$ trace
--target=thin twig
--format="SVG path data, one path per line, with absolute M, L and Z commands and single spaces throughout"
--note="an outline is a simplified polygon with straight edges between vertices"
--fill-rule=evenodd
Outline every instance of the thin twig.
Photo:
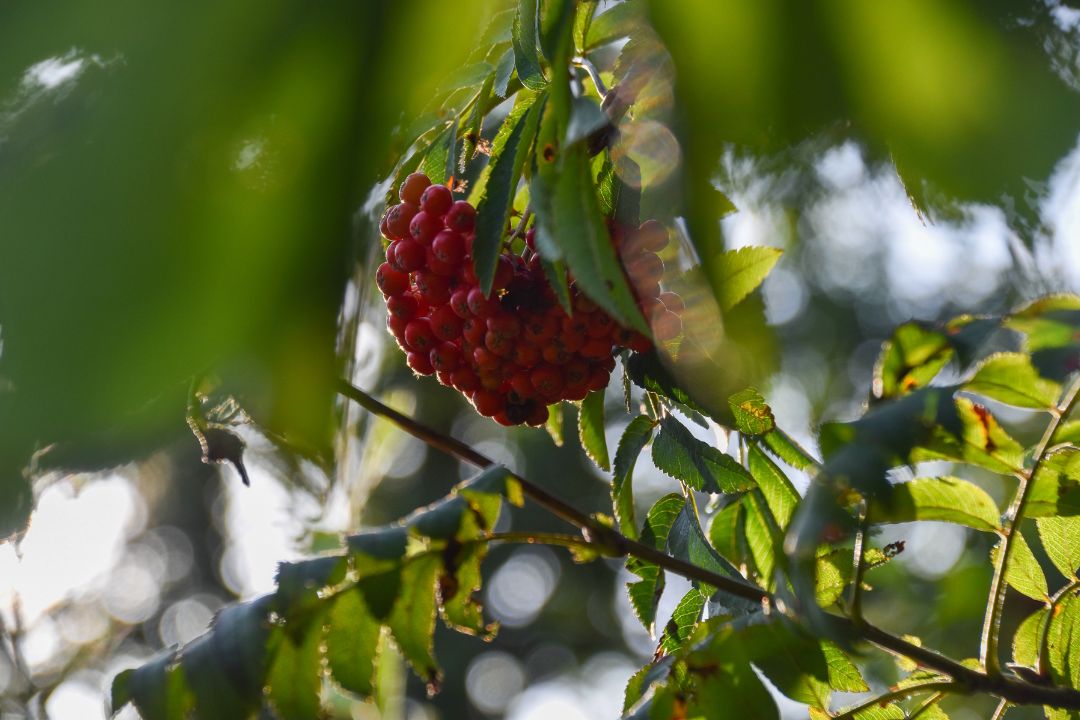
M 1019 476 L 1017 490 L 1006 516 L 1003 539 L 1000 545 L 989 595 L 980 644 L 980 662 L 989 675 L 1000 675 L 1000 668 L 998 653 L 1001 615 L 1003 608 L 1007 585 L 1005 573 L 1015 545 L 1014 538 L 1020 531 L 1032 482 L 1048 455 L 1047 450 L 1053 443 L 1056 434 L 1064 418 L 1068 416 L 1080 396 L 1080 374 L 1073 381 L 1059 403 L 1051 413 L 1051 418 L 1035 451 L 1031 468 Z
M 931 649 L 915 645 L 878 627 L 846 617 L 828 616 L 835 630 L 852 638 L 860 638 L 890 652 L 911 659 L 921 666 L 949 676 L 952 680 L 926 684 L 907 690 L 908 694 L 933 685 L 945 685 L 963 692 L 985 692 L 1019 705 L 1027 704 L 1044 705 L 1066 709 L 1080 709 L 1080 691 L 1065 687 L 1037 685 L 1002 675 L 990 675 L 962 664 Z M 618 531 L 579 511 L 531 482 L 515 474 L 525 496 L 580 530 L 585 540 L 601 553 L 637 557 L 688 579 L 699 581 L 726 593 L 776 608 L 772 594 L 747 581 L 718 574 L 621 535 Z M 462 442 L 424 425 L 385 405 L 342 379 L 338 384 L 339 392 L 371 412 L 389 420 L 405 431 L 454 457 L 482 468 L 494 465 L 493 461 Z
M 908 716 L 908 720 L 915 720 L 922 715 L 942 699 L 947 694 L 943 691 L 940 691 L 927 698 Z
M 868 510 L 864 499 L 860 511 L 859 524 L 855 539 L 853 551 L 853 584 L 850 601 L 850 614 L 856 623 L 861 623 L 863 618 L 862 611 L 862 593 L 863 579 L 866 571 L 865 554 L 865 543 L 868 526 Z
M 1002 699 L 999 703 L 992 715 L 990 720 L 1001 720 L 1007 710 L 1010 706 L 1010 703 L 1006 700 Z
M 585 69 L 589 76 L 602 100 L 608 95 L 608 89 L 602 79 L 599 71 L 593 63 L 583 56 L 577 56 L 572 58 L 571 63 L 575 66 Z

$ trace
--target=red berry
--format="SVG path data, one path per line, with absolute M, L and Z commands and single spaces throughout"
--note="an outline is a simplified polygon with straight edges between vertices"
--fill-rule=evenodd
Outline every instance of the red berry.
M 385 252 L 386 261 L 391 267 L 399 272 L 404 273 L 409 272 L 401 268 L 397 255 L 397 250 L 399 241 L 395 240 L 388 245 Z
M 585 295 L 578 292 L 573 296 L 573 306 L 575 311 L 579 313 L 592 313 L 597 310 L 597 305 Z
M 431 365 L 438 371 L 450 372 L 456 369 L 460 363 L 461 357 L 460 352 L 457 346 L 448 342 L 442 342 L 435 347 L 430 351 L 429 360 Z
M 604 312 L 598 312 L 590 314 L 587 327 L 587 335 L 591 338 L 597 338 L 606 339 L 610 337 L 612 332 L 616 326 L 612 318 Z
M 418 318 L 411 321 L 405 329 L 405 339 L 407 347 L 411 350 L 420 353 L 427 354 L 439 342 L 432 330 L 429 320 L 425 318 Z
M 495 290 L 506 288 L 512 280 L 514 275 L 513 266 L 508 258 L 504 255 L 500 255 L 497 262 L 492 288 Z
M 508 357 L 513 351 L 513 340 L 499 335 L 489 330 L 485 335 L 484 344 L 487 349 L 499 357 Z
M 637 234 L 642 248 L 654 252 L 662 251 L 668 244 L 669 240 L 667 229 L 662 224 L 655 220 L 647 220 L 637 229 Z
M 581 348 L 580 353 L 582 356 L 590 359 L 600 359 L 611 354 L 611 346 L 610 342 L 600 339 L 593 338 L 588 340 Z
M 454 291 L 451 296 L 450 302 L 450 306 L 457 315 L 462 319 L 467 319 L 473 316 L 468 306 L 468 301 L 469 289 L 461 288 Z
M 419 211 L 419 209 L 416 205 L 405 203 L 393 206 L 389 209 L 386 216 L 386 227 L 389 233 L 387 237 L 393 239 L 400 239 L 408 236 L 411 222 Z
M 414 284 L 421 297 L 431 305 L 441 305 L 447 303 L 450 298 L 450 282 L 447 277 L 438 275 L 428 271 L 420 271 L 413 274 Z
M 399 196 L 402 201 L 413 205 L 420 205 L 421 195 L 431 183 L 430 179 L 422 172 L 416 172 L 409 175 L 402 183 L 399 190 Z
M 478 287 L 474 287 L 469 292 L 467 300 L 467 304 L 470 311 L 473 315 L 479 318 L 487 318 L 492 316 L 498 310 L 498 304 L 495 300 L 485 297 L 482 291 Z
M 682 333 L 682 322 L 678 315 L 668 311 L 664 312 L 655 316 L 653 321 L 652 328 L 654 334 L 657 339 L 662 342 L 674 339 Z
M 501 358 L 485 347 L 477 347 L 473 352 L 473 359 L 476 367 L 482 370 L 493 370 L 500 366 L 502 362 Z
M 510 385 L 512 389 L 520 398 L 525 399 L 531 398 L 535 396 L 536 390 L 532 383 L 530 374 L 525 371 L 519 371 L 510 378 Z
M 486 323 L 488 330 L 501 338 L 508 339 L 515 339 L 520 335 L 521 329 L 521 322 L 513 315 L 507 312 L 500 312 L 486 319 Z
M 536 232 L 535 228 L 530 228 L 525 234 L 525 242 L 527 247 L 531 250 L 535 251 L 535 240 Z
M 380 221 L 379 227 L 381 235 L 385 238 L 390 239 L 390 232 L 388 226 L 388 221 L 389 209 L 384 213 Z
M 387 308 L 390 315 L 401 318 L 405 320 L 410 320 L 418 315 L 419 309 L 419 303 L 413 295 L 409 294 L 402 294 L 393 296 L 387 299 Z
M 392 315 L 388 315 L 387 320 L 387 328 L 390 332 L 401 345 L 404 341 L 404 332 L 409 321 L 408 319 Z
M 480 387 L 480 383 L 479 378 L 471 368 L 467 367 L 460 367 L 450 374 L 452 386 L 464 393 L 472 392 Z
M 440 185 L 430 185 L 423 192 L 421 196 L 420 203 L 421 209 L 425 212 L 437 217 L 441 217 L 447 213 L 453 204 L 453 199 L 451 191 L 446 186 Z
M 404 239 L 395 241 L 396 248 L 395 253 L 398 267 L 405 272 L 411 272 L 419 269 L 425 266 L 426 262 L 425 248 L 413 239 Z
M 465 245 L 463 237 L 455 231 L 446 230 L 438 233 L 432 242 L 432 251 L 436 258 L 443 262 L 455 267 L 461 263 L 465 256 Z
M 545 345 L 542 350 L 541 354 L 545 362 L 555 365 L 561 365 L 567 363 L 572 357 L 572 353 L 565 348 L 557 339 Z
M 458 276 L 459 272 L 459 265 L 444 262 L 434 255 L 433 248 L 429 246 L 425 248 L 426 256 L 426 261 L 427 269 L 433 273 L 444 277 L 451 278 Z
M 579 401 L 584 399 L 589 393 L 589 388 L 587 383 L 579 387 L 567 388 L 564 392 L 564 399 L 571 401 Z
M 524 368 L 532 368 L 541 360 L 541 351 L 534 345 L 522 342 L 515 344 L 512 356 L 515 363 Z
M 567 352 L 572 354 L 580 351 L 586 342 L 586 335 L 564 331 L 557 337 L 555 343 Z
M 436 337 L 444 341 L 452 341 L 461 337 L 462 327 L 462 320 L 457 316 L 449 305 L 442 305 L 430 313 L 430 321 L 432 330 Z
M 512 419 L 508 413 L 508 411 L 504 411 L 495 414 L 492 416 L 495 421 L 504 426 L 509 427 L 519 424 Z
M 447 371 L 437 370 L 436 375 L 438 382 L 443 385 L 449 387 L 453 387 L 452 377 L 452 373 Z
M 526 424 L 535 427 L 543 425 L 546 423 L 549 417 L 549 410 L 543 403 L 532 403 L 525 420 Z
M 559 323 L 552 315 L 538 315 L 529 319 L 525 324 L 524 330 L 525 338 L 530 342 L 540 345 L 546 342 L 555 336 L 559 329 Z
M 587 387 L 589 391 L 598 391 L 607 387 L 610 378 L 609 374 L 600 368 L 594 368 L 591 373 L 588 380 Z
M 472 343 L 477 345 L 482 344 L 485 335 L 487 331 L 485 322 L 480 318 L 469 317 L 462 322 L 462 332 L 465 339 Z
M 677 293 L 671 292 L 664 292 L 660 294 L 659 299 L 665 306 L 670 311 L 677 314 L 681 313 L 685 309 L 685 305 L 681 297 Z
M 645 336 L 636 332 L 632 334 L 630 339 L 626 346 L 634 352 L 647 352 L 651 350 L 653 346 L 651 341 Z
M 389 263 L 382 263 L 376 273 L 376 283 L 383 295 L 386 296 L 399 295 L 408 289 L 408 276 L 404 273 L 398 271 L 391 267 Z
M 563 389 L 563 376 L 559 369 L 550 365 L 542 365 L 530 371 L 530 379 L 534 388 L 539 394 L 547 396 L 556 394 Z
M 499 413 L 503 412 L 505 408 L 505 399 L 496 392 L 486 389 L 477 390 L 473 397 L 474 404 L 478 412 L 482 415 L 488 417 L 493 417 Z
M 442 229 L 441 223 L 438 217 L 426 212 L 422 211 L 414 216 L 409 225 L 408 233 L 412 238 L 425 245 L 429 245 L 438 232 Z
M 564 317 L 561 321 L 561 328 L 562 334 L 569 334 L 584 337 L 587 333 L 588 319 L 580 314 L 578 315 Z
M 471 204 L 465 201 L 457 201 L 452 204 L 444 219 L 444 222 L 447 228 L 462 233 L 468 233 L 472 231 L 475 225 L 476 210 Z
M 407 352 L 407 364 L 413 371 L 421 375 L 430 375 L 436 371 L 432 366 L 426 353 L 418 352 Z

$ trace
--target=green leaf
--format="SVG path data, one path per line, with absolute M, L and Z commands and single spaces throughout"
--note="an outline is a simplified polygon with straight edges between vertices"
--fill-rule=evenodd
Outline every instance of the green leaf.
M 438 688 L 441 681 L 441 672 L 433 654 L 433 640 L 436 610 L 435 593 L 436 578 L 441 564 L 438 555 L 424 554 L 411 559 L 404 567 L 402 573 L 402 586 L 408 590 L 398 595 L 387 622 L 399 649 L 417 674 L 434 690 Z
M 598 130 L 608 125 L 610 121 L 597 102 L 592 98 L 585 96 L 572 98 L 570 114 L 565 137 L 562 142 L 564 148 L 585 140 Z
M 778 458 L 789 465 L 799 470 L 808 471 L 818 466 L 818 461 L 792 438 L 780 429 L 777 428 L 763 436 L 763 441 L 766 447 Z
M 1080 566 L 1080 517 L 1041 517 L 1036 520 L 1039 534 L 1045 551 L 1050 559 L 1066 579 L 1075 579 L 1077 570 Z
M 545 424 L 545 429 L 551 437 L 555 445 L 561 447 L 564 441 L 563 425 L 564 423 L 564 405 L 561 401 L 552 405 L 548 406 L 549 413 L 548 420 Z
M 663 472 L 696 490 L 713 493 L 722 492 L 739 492 L 755 486 L 753 476 L 734 459 L 695 437 L 678 421 L 669 416 L 661 420 L 660 431 L 652 446 L 652 458 L 657 467 Z
M 654 352 L 648 353 L 634 353 L 630 355 L 625 367 L 632 381 L 643 389 L 667 397 L 701 413 L 714 417 L 710 412 L 695 402 L 681 386 L 676 379 L 662 363 L 658 354 Z
M 830 607 L 842 596 L 850 578 L 851 553 L 842 553 L 837 550 L 832 550 L 816 558 L 815 579 L 815 597 L 817 604 L 824 608 Z
M 487 554 L 487 544 L 468 544 L 451 557 L 444 554 L 445 572 L 440 575 L 438 580 L 439 602 L 442 616 L 448 627 L 463 633 L 479 636 L 489 640 L 494 637 L 496 626 L 484 622 L 482 607 L 476 596 L 482 585 L 481 565 Z
M 1058 605 L 1054 613 L 1050 618 L 1047 630 L 1047 642 L 1049 666 L 1051 679 L 1055 682 L 1075 689 L 1080 688 L 1080 599 L 1074 591 L 1068 594 Z
M 782 255 L 782 250 L 770 247 L 744 247 L 739 249 L 722 253 L 717 259 L 716 270 L 720 295 L 717 299 L 722 310 L 726 312 L 733 308 L 760 285 Z
M 699 589 L 691 588 L 679 602 L 665 627 L 661 641 L 661 645 L 666 652 L 671 653 L 675 652 L 687 642 L 702 615 L 706 599 Z
M 574 47 L 580 51 L 584 51 L 586 37 L 597 7 L 598 0 L 580 0 L 576 4 L 574 18 L 573 33 Z
M 964 397 L 957 397 L 955 401 L 962 432 L 958 435 L 943 432 L 939 433 L 913 454 L 913 460 L 948 459 L 975 465 L 1000 474 L 1015 474 L 1022 468 L 1024 448 L 1006 432 L 987 408 Z
M 586 49 L 590 50 L 627 36 L 647 22 L 645 6 L 641 0 L 627 0 L 613 6 L 593 19 L 586 36 L 584 45 Z
M 1076 332 L 1080 322 L 1080 296 L 1069 294 L 1058 294 L 1040 298 L 1019 309 L 1007 317 L 1003 325 L 1026 335 L 1026 349 L 1033 353 L 1044 349 L 1066 347 L 1076 342 Z
M 620 531 L 628 537 L 637 538 L 636 522 L 634 518 L 634 503 L 632 477 L 637 459 L 644 447 L 651 440 L 655 422 L 642 414 L 632 420 L 622 434 L 615 455 L 612 488 L 613 507 Z
M 513 74 L 515 67 L 515 60 L 513 48 L 509 47 L 500 58 L 496 65 L 494 76 L 492 92 L 498 97 L 503 98 L 507 97 L 507 92 L 510 80 Z
M 585 294 L 625 327 L 633 328 L 647 334 L 649 330 L 635 301 L 611 242 L 604 219 L 601 215 L 586 148 L 580 144 L 561 150 L 561 159 L 551 192 L 551 216 L 543 219 L 553 227 L 553 238 L 577 284 Z
M 475 234 L 473 245 L 473 262 L 477 278 L 485 295 L 490 294 L 504 233 L 508 224 L 514 196 L 528 150 L 534 138 L 542 104 L 532 103 L 525 114 L 514 121 L 503 145 L 499 148 L 497 136 L 489 166 L 490 170 L 478 201 Z M 508 116 L 506 124 L 513 122 Z
M 175 647 L 157 654 L 154 659 L 133 670 L 125 670 L 114 679 L 111 691 L 112 709 L 114 713 L 130 700 L 145 720 L 183 720 L 188 717 L 195 700 L 188 688 L 184 675 L 177 662 L 177 653 Z
M 869 689 L 857 665 L 834 643 L 828 640 L 821 640 L 821 646 L 828 668 L 828 685 L 833 690 L 843 692 L 865 692 Z
M 1054 408 L 1061 393 L 1060 384 L 1039 377 L 1028 355 L 1020 353 L 998 353 L 989 357 L 979 366 L 974 375 L 963 387 L 963 389 L 1006 404 L 1020 407 L 1044 410 Z
M 819 708 L 828 708 L 830 691 L 829 686 L 829 666 L 821 646 L 817 641 L 803 632 L 783 621 L 771 621 L 747 627 L 741 634 L 740 640 L 747 645 L 756 665 L 783 694 L 792 699 Z
M 588 457 L 602 470 L 606 471 L 610 470 L 610 463 L 604 430 L 605 426 L 604 417 L 604 401 L 605 391 L 601 389 L 589 393 L 581 403 L 578 415 L 578 428 L 580 442 Z
M 340 593 L 334 598 L 328 617 L 326 640 L 326 657 L 331 675 L 345 689 L 366 697 L 372 696 L 375 690 L 373 680 L 381 627 L 378 621 L 369 611 L 360 591 L 354 589 Z
M 654 631 L 655 614 L 664 586 L 664 575 L 662 570 L 656 565 L 633 558 L 628 558 L 626 568 L 643 579 L 639 581 L 627 584 L 628 594 L 633 610 L 651 636 Z M 681 511 L 683 503 L 682 497 L 676 494 L 669 494 L 657 500 L 647 514 L 640 538 L 642 542 L 657 549 L 664 549 L 672 525 Z
M 1013 548 L 1005 574 L 1006 581 L 1017 591 L 1036 600 L 1044 601 L 1048 600 L 1048 589 L 1046 579 L 1038 562 L 1020 531 L 1016 529 L 1012 537 Z M 992 560 L 996 563 L 1002 545 L 1000 541 L 993 549 L 991 553 Z
M 775 419 L 763 396 L 755 388 L 747 388 L 729 397 L 728 401 L 734 416 L 737 430 L 745 435 L 756 436 L 762 435 L 771 431 L 775 428 Z
M 746 494 L 742 500 L 745 510 L 744 526 L 746 542 L 757 571 L 758 582 L 772 592 L 776 587 L 775 568 L 779 540 L 778 533 L 774 532 L 775 524 L 772 520 L 771 514 L 764 504 L 760 491 L 753 491 Z
M 494 89 L 495 77 L 494 71 L 484 82 L 476 97 L 468 119 L 465 124 L 465 134 L 463 140 L 462 154 L 456 165 L 457 175 L 465 175 L 468 161 L 474 157 L 481 135 L 483 121 Z
M 874 369 L 873 393 L 876 398 L 887 399 L 903 395 L 927 385 L 953 357 L 953 350 L 946 336 L 942 333 L 925 327 L 919 323 L 912 321 L 899 326 L 893 333 L 892 337 L 883 344 L 882 352 Z
M 541 89 L 547 84 L 540 62 L 538 46 L 538 0 L 518 0 L 517 9 L 511 32 L 516 67 L 519 79 L 525 87 L 535 90 Z
M 751 444 L 747 456 L 749 470 L 761 491 L 776 524 L 782 530 L 786 530 L 800 500 L 800 496 L 790 481 L 775 463 L 764 454 L 756 444 Z
M 321 602 L 320 593 L 326 587 L 338 584 L 344 579 L 348 568 L 347 557 L 342 554 L 317 557 L 297 562 L 280 562 L 276 574 L 275 609 L 280 615 L 291 616 L 304 612 Z
M 199 717 L 244 717 L 259 706 L 268 664 L 267 647 L 270 637 L 269 612 L 275 600 L 275 595 L 266 595 L 252 601 L 228 606 L 217 615 L 210 629 L 204 634 L 184 647 L 181 658 L 183 673 L 194 696 Z
M 667 536 L 667 549 L 669 553 L 678 558 L 692 563 L 713 572 L 736 580 L 745 581 L 736 568 L 728 561 L 719 555 L 709 543 L 702 531 L 692 497 L 687 497 Z M 710 598 L 710 616 L 721 614 L 744 615 L 761 610 L 759 605 L 739 597 L 729 595 L 720 591 Z M 694 582 L 696 587 L 705 587 L 701 584 Z
M 709 541 L 721 555 L 729 560 L 735 565 L 740 565 L 745 562 L 743 548 L 744 529 L 744 512 L 743 499 L 740 498 L 719 510 L 711 519 L 708 532 Z
M 492 143 L 491 155 L 489 161 L 473 184 L 467 199 L 471 204 L 478 207 L 480 202 L 487 193 L 487 186 L 493 169 L 494 161 L 505 153 L 511 136 L 516 130 L 518 126 L 537 103 L 542 103 L 544 96 L 527 90 L 516 92 L 514 106 L 500 126 Z
M 1066 448 L 1046 456 L 1036 471 L 1031 481 L 1026 508 L 1026 516 L 1031 517 L 1072 516 L 1080 515 L 1080 452 L 1074 448 Z
M 456 157 L 455 150 L 457 139 L 457 119 L 455 118 L 436 138 L 424 159 L 421 165 L 421 169 L 431 180 L 433 184 L 445 184 L 456 171 Z
M 1044 607 L 1037 610 L 1022 621 L 1014 635 L 1012 643 L 1013 661 L 1019 665 L 1035 668 L 1037 663 L 1040 649 L 1040 628 L 1048 615 L 1048 608 Z
M 322 679 L 322 661 L 321 652 L 325 614 L 319 613 L 316 617 L 305 622 L 298 637 L 294 636 L 296 629 L 290 626 L 275 631 L 281 634 L 268 674 L 269 698 L 280 720 L 308 720 L 319 716 Z
M 934 478 L 921 478 L 893 485 L 891 494 L 872 500 L 867 519 L 871 523 L 896 523 L 923 520 L 935 520 L 956 523 L 978 530 L 992 532 L 1001 530 L 1000 512 L 996 504 L 985 491 L 972 483 L 955 477 L 938 477 Z

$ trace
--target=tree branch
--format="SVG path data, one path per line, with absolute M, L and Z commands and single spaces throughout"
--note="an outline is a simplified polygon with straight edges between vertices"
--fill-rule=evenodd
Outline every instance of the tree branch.
M 1068 709 L 1080 709 L 1080 691 L 1065 687 L 1037 685 L 999 674 L 991 675 L 966 666 L 931 649 L 915 645 L 872 625 L 846 617 L 829 616 L 836 630 L 864 640 L 893 653 L 909 658 L 924 667 L 949 676 L 951 680 L 940 683 L 961 692 L 985 692 L 1019 705 L 1036 704 Z M 600 521 L 579 511 L 526 479 L 514 474 L 526 497 L 580 530 L 585 540 L 602 553 L 637 557 L 688 579 L 699 581 L 726 593 L 774 607 L 776 603 L 770 593 L 751 583 L 718 574 L 626 537 Z M 339 392 L 371 412 L 391 421 L 401 429 L 460 460 L 485 468 L 494 465 L 493 461 L 462 442 L 424 425 L 390 408 L 342 379 L 338 384 Z

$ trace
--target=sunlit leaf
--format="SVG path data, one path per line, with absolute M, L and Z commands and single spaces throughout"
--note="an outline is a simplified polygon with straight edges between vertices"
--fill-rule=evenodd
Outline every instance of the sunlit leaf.
M 374 695 L 374 684 L 375 664 L 381 631 L 379 622 L 372 616 L 365 603 L 362 594 L 357 590 L 350 590 L 336 595 L 327 618 L 326 645 L 326 657 L 330 673 L 343 688 L 366 697 Z
M 1012 550 L 1005 576 L 1007 583 L 1017 591 L 1033 599 L 1044 601 L 1048 599 L 1048 586 L 1042 570 L 1021 532 L 1017 529 L 1012 536 Z M 996 563 L 998 554 L 1001 550 L 1002 544 L 998 543 L 991 552 L 991 560 Z
M 680 511 L 667 536 L 667 550 L 674 556 L 687 561 L 718 574 L 737 580 L 743 580 L 737 569 L 728 561 L 719 555 L 709 543 L 702 530 L 692 498 L 687 497 L 683 503 Z M 725 614 L 741 615 L 754 612 L 760 609 L 758 605 L 750 601 L 719 591 L 710 600 L 710 615 Z
M 670 653 L 676 651 L 685 644 L 702 615 L 706 600 L 705 596 L 697 588 L 691 588 L 679 602 L 665 628 L 661 640 L 661 644 L 664 650 Z
M 1022 621 L 1014 634 L 1012 643 L 1013 661 L 1020 665 L 1035 668 L 1039 654 L 1041 636 L 1040 629 L 1048 614 L 1048 609 L 1044 607 L 1037 610 Z
M 588 457 L 602 470 L 606 471 L 610 470 L 610 465 L 605 434 L 604 409 L 604 399 L 605 393 L 603 389 L 589 393 L 581 403 L 578 415 L 578 430 L 580 442 Z
M 1074 516 L 1080 515 L 1080 451 L 1074 448 L 1066 448 L 1046 456 L 1033 475 L 1029 489 L 1026 507 L 1026 516 L 1031 517 Z
M 556 446 L 562 446 L 564 440 L 563 429 L 565 405 L 561 402 L 548 406 L 549 413 L 547 422 L 545 424 L 545 429 L 551 437 Z
M 871 503 L 867 519 L 869 523 L 895 523 L 922 520 L 935 520 L 957 523 L 979 530 L 992 532 L 1001 530 L 1000 511 L 991 497 L 982 489 L 970 482 L 954 477 L 937 477 L 933 478 L 921 478 L 893 485 L 891 493 Z
M 398 647 L 415 672 L 432 688 L 438 688 L 441 678 L 441 672 L 434 657 L 432 645 L 436 613 L 435 592 L 436 579 L 440 564 L 439 557 L 431 555 L 424 555 L 413 559 L 405 565 L 402 574 L 402 585 L 409 590 L 399 595 L 387 620 L 389 626 Z
M 1047 555 L 1064 577 L 1068 579 L 1074 579 L 1078 568 L 1080 568 L 1080 517 L 1040 517 L 1036 521 L 1040 538 Z
M 763 396 L 755 388 L 748 388 L 731 396 L 728 401 L 736 421 L 735 429 L 744 434 L 753 436 L 762 435 L 774 429 L 775 425 L 775 419 Z
M 786 530 L 800 498 L 791 482 L 775 463 L 764 454 L 755 444 L 750 444 L 747 455 L 747 463 L 750 471 L 760 489 L 775 522 L 781 530 Z
M 646 20 L 646 7 L 640 0 L 627 0 L 616 4 L 594 18 L 588 30 L 584 44 L 587 49 L 592 49 L 614 41 L 629 34 L 643 24 Z
M 780 249 L 769 247 L 744 247 L 737 250 L 728 251 L 719 256 L 717 263 L 719 290 L 720 294 L 717 299 L 722 310 L 727 311 L 731 309 L 757 288 L 765 279 L 782 254 Z
M 941 332 L 927 328 L 916 322 L 910 322 L 899 326 L 893 333 L 892 337 L 884 343 L 882 352 L 874 369 L 874 396 L 880 399 L 890 399 L 927 385 L 952 358 L 953 350 L 947 337 Z
M 268 674 L 269 698 L 278 716 L 283 720 L 307 720 L 318 716 L 320 707 L 320 694 L 322 683 L 322 652 L 324 612 L 303 623 L 299 635 L 295 636 L 296 628 L 274 629 L 281 635 Z
M 632 481 L 632 476 L 637 459 L 644 447 L 651 440 L 655 422 L 643 415 L 639 415 L 630 422 L 621 437 L 615 454 L 612 487 L 613 506 L 621 533 L 630 537 L 637 537 L 637 529 L 634 517 L 634 503 Z
M 776 586 L 775 572 L 777 551 L 779 543 L 778 530 L 760 492 L 754 491 L 747 494 L 742 501 L 745 511 L 744 523 L 746 542 L 757 571 L 758 580 L 767 589 L 774 590 Z
M 980 365 L 972 378 L 964 385 L 963 389 L 1006 404 L 1020 407 L 1045 410 L 1054 407 L 1062 390 L 1058 383 L 1039 377 L 1028 356 L 1020 353 L 998 353 L 990 357 Z
M 1073 590 L 1057 606 L 1050 618 L 1047 628 L 1047 645 L 1050 675 L 1053 681 L 1074 688 L 1080 688 L 1080 597 Z
M 750 473 L 732 458 L 706 443 L 697 439 L 678 421 L 669 416 L 661 420 L 660 431 L 652 446 L 653 461 L 660 470 L 692 488 L 707 492 L 738 492 L 756 486 Z
M 512 28 L 512 38 L 517 74 L 523 85 L 534 90 L 542 89 L 547 83 L 540 62 L 538 46 L 538 4 L 537 0 L 518 0 Z

